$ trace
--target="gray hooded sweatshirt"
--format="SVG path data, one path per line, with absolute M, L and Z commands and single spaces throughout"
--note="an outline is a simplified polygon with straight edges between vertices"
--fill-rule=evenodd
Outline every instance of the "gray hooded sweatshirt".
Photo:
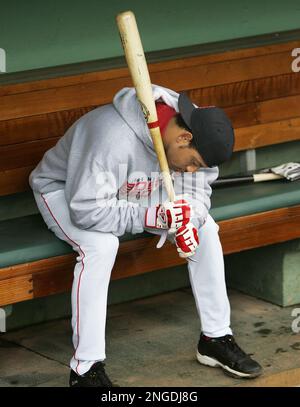
M 115 95 L 113 103 L 95 109 L 84 115 L 73 124 L 54 146 L 46 152 L 37 166 L 30 174 L 29 183 L 33 191 L 44 194 L 64 188 L 72 222 L 78 228 L 103 232 L 110 232 L 117 236 L 122 236 L 125 232 L 140 233 L 145 230 L 145 214 L 148 207 L 168 200 L 159 172 L 159 165 L 148 128 L 134 88 L 124 88 Z M 172 173 L 176 195 L 183 194 L 193 207 L 192 220 L 196 227 L 200 227 L 204 222 L 210 208 L 211 184 L 218 176 L 218 167 L 200 169 L 194 173 Z M 166 88 L 153 85 L 154 100 L 161 100 L 178 111 L 178 93 Z

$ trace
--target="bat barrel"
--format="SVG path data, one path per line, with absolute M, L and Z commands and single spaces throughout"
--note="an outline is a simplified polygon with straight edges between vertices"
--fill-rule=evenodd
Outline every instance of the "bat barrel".
M 131 11 L 126 11 L 117 15 L 116 19 L 128 67 L 130 71 L 133 83 L 147 123 L 157 123 L 157 114 L 152 92 L 152 87 L 149 73 L 140 36 L 137 25 L 134 13 Z
M 126 11 L 117 15 L 116 20 L 120 35 L 127 63 L 136 92 L 139 101 L 149 128 L 155 151 L 157 155 L 165 186 L 168 196 L 171 201 L 175 200 L 175 194 L 171 176 L 162 140 L 158 121 L 156 108 L 152 90 L 152 86 L 142 44 L 134 14 L 132 11 Z

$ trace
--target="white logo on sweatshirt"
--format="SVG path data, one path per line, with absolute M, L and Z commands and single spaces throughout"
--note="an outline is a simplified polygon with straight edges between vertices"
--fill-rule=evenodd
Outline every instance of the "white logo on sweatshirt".
M 128 180 L 123 184 L 119 190 L 119 199 L 134 199 L 138 200 L 145 197 L 149 196 L 155 189 L 157 189 L 160 184 L 161 180 L 158 178 L 153 178 L 149 177 L 145 178 L 137 178 L 129 182 Z

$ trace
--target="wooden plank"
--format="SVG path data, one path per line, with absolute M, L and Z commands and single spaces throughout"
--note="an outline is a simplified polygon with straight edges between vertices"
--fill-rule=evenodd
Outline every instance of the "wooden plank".
M 166 71 L 154 72 L 151 78 L 153 83 L 157 83 L 162 85 L 179 91 L 199 88 L 249 80 L 290 73 L 291 69 L 291 57 L 290 52 L 283 52 L 274 54 L 257 56 L 238 60 L 223 61 L 211 64 L 190 66 Z M 100 105 L 111 102 L 114 95 L 118 90 L 125 86 L 132 86 L 131 79 L 127 77 L 110 80 L 90 82 L 83 84 L 66 86 L 62 88 L 52 89 L 45 89 L 12 95 L 4 96 L 0 99 L 0 105 L 1 119 L 5 120 L 22 117 L 94 105 Z
M 53 137 L 62 137 L 66 131 L 78 118 L 92 110 L 96 106 L 87 107 L 41 115 L 31 116 L 23 118 L 9 120 L 0 122 L 0 146 L 7 145 L 50 138 Z
M 238 151 L 286 142 L 300 140 L 300 119 L 298 118 L 257 125 L 239 128 L 235 130 L 236 139 L 234 151 Z M 57 136 L 53 138 L 45 139 L 27 142 L 14 145 L 4 146 L 0 146 L 0 154 L 2 158 L 0 162 L 0 168 L 3 178 L 5 173 L 3 171 L 32 166 L 35 166 L 41 159 L 45 152 L 55 145 L 59 139 Z M 250 119 L 251 112 L 250 109 L 248 119 Z M 1 172 L 0 174 L 0 186 L 1 184 Z M 246 115 L 243 120 L 247 120 Z
M 230 119 L 235 130 L 242 127 L 251 126 L 258 124 L 258 117 L 257 110 L 258 104 L 256 103 L 250 103 L 246 104 L 235 106 L 224 108 L 225 111 Z
M 243 81 L 208 87 L 189 90 L 187 92 L 194 103 L 198 104 L 199 106 L 208 105 L 215 105 L 221 107 L 235 106 L 236 105 L 273 99 L 300 94 L 300 74 L 295 73 L 286 74 L 280 75 L 257 79 Z
M 286 51 L 290 53 L 292 49 L 299 47 L 299 41 L 290 41 L 288 42 L 264 46 L 260 46 L 204 55 L 184 58 L 180 57 L 169 61 L 149 63 L 149 71 L 152 72 L 166 71 L 181 68 L 214 63 L 225 61 L 247 58 L 252 58 L 258 56 L 269 54 L 278 54 Z M 55 78 L 0 86 L 0 96 L 29 92 L 38 90 L 56 88 L 68 86 L 80 83 L 83 84 L 90 82 L 104 81 L 128 76 L 128 72 L 127 68 L 119 68 L 86 73 L 75 75 L 64 76 Z
M 64 270 L 72 269 L 76 263 L 76 252 L 66 255 L 57 256 L 36 261 L 27 263 L 19 264 L 3 268 L 0 268 L 0 281 L 4 281 L 15 277 L 28 276 L 30 275 L 32 277 L 39 273 L 45 273 L 50 270 L 54 272 L 64 273 Z
M 0 281 L 0 306 L 10 304 L 27 300 L 33 298 L 33 288 L 32 279 L 30 274 L 23 276 L 13 277 L 9 279 Z
M 129 76 L 125 78 L 118 78 L 114 80 L 110 80 L 88 83 L 83 85 L 79 84 L 55 89 L 48 89 L 8 96 L 4 96 L 0 98 L 0 114 L 1 120 L 5 120 L 53 112 L 103 104 L 111 103 L 114 95 L 122 88 L 126 86 L 133 86 Z
M 300 205 L 298 206 L 288 207 L 236 218 L 219 222 L 220 230 L 220 235 L 224 254 L 228 254 L 263 246 L 295 239 L 300 237 Z
M 200 105 L 213 104 L 220 105 L 225 104 L 225 99 L 228 99 L 227 107 L 224 108 L 232 120 L 235 127 L 242 127 L 276 120 L 298 116 L 298 107 L 300 95 L 300 75 L 293 74 L 259 80 L 250 81 L 246 87 L 245 82 L 235 84 L 223 85 L 221 87 L 204 88 L 205 91 L 209 90 L 212 93 L 197 93 L 198 91 L 189 92 L 192 100 Z M 54 137 L 61 137 L 71 125 L 75 121 L 84 114 L 96 107 L 95 105 L 82 108 L 9 120 L 0 122 L 0 146 Z M 284 88 L 287 96 L 288 92 L 294 95 L 280 98 L 284 95 Z M 219 99 L 219 104 L 210 98 L 212 97 Z M 260 90 L 267 90 L 260 95 L 256 94 Z M 235 100 L 238 105 L 230 106 L 230 102 L 235 103 Z M 277 99 L 268 100 L 264 101 L 265 98 L 271 99 L 272 96 Z M 257 103 L 260 99 L 263 103 Z M 247 101 L 251 103 L 240 103 Z
M 179 91 L 206 87 L 220 85 L 228 83 L 238 82 L 290 73 L 291 69 L 291 60 L 290 53 L 281 53 L 277 54 L 265 55 L 252 58 L 216 63 L 208 65 L 202 65 L 174 70 L 167 72 L 160 72 L 153 75 L 153 82 Z
M 250 103 L 229 107 L 224 109 L 232 121 L 234 129 L 251 126 L 257 124 L 261 124 L 281 121 L 285 119 L 299 118 L 300 95 L 291 96 L 254 103 Z
M 300 114 L 300 95 L 296 95 L 283 98 L 279 98 L 262 102 L 257 104 L 258 118 L 258 123 L 264 123 L 276 121 L 285 119 L 294 118 L 299 118 Z
M 294 119 L 285 120 L 242 128 L 236 129 L 235 134 L 236 138 L 234 151 L 240 151 L 248 149 L 261 147 L 286 142 L 300 140 L 300 118 Z
M 53 269 L 40 272 L 33 274 L 33 286 L 34 298 L 37 298 L 49 295 L 58 294 L 67 291 L 71 290 L 72 286 L 73 278 L 73 267 L 69 267 L 69 268 L 62 270 Z
M 300 237 L 300 205 L 236 218 L 219 222 L 220 230 L 220 237 L 225 255 L 267 245 L 286 241 Z M 0 291 L 1 305 L 20 301 L 18 298 L 43 296 L 70 290 L 73 270 L 76 260 L 76 253 L 63 256 L 59 256 L 30 263 L 17 265 L 0 269 Z M 167 241 L 165 246 L 159 250 L 159 256 L 153 255 L 157 249 L 155 247 L 158 239 L 156 235 L 148 238 L 137 239 L 121 243 L 111 278 L 115 280 L 169 267 L 186 264 L 186 262 L 178 256 L 174 245 Z M 30 293 L 30 288 L 27 283 L 17 285 L 13 282 L 12 289 L 6 296 L 5 291 L 10 280 L 19 279 L 22 283 L 31 280 L 34 293 Z M 14 292 L 15 287 L 19 289 L 19 293 L 16 298 Z
M 86 113 L 95 108 L 95 106 L 88 107 L 34 116 L 27 117 L 19 119 L 14 119 L 0 122 L 0 147 L 6 145 L 63 136 L 68 128 L 78 119 Z M 231 119 L 235 128 L 250 126 L 299 116 L 300 94 L 258 102 L 247 103 L 226 107 L 224 109 Z M 202 101 L 202 105 L 206 104 Z
M 34 166 L 29 166 L 22 168 L 17 168 L 12 170 L 8 170 L 0 171 L 0 196 L 2 196 L 24 191 L 29 189 L 28 178 L 31 172 L 34 168 Z
M 0 171 L 8 170 L 30 166 L 35 165 L 40 161 L 45 152 L 55 145 L 60 138 L 55 137 L 43 140 L 32 141 L 25 143 L 18 144 L 6 146 L 0 146 L 0 154 L 1 158 L 0 165 Z
M 162 269 L 179 265 L 186 264 L 186 261 L 178 256 L 175 246 L 168 241 L 165 244 L 163 248 L 159 249 L 159 255 L 155 255 L 156 251 L 156 245 L 158 241 L 158 236 L 147 238 L 143 244 L 144 247 L 140 246 L 138 250 L 134 247 L 137 241 L 130 241 L 128 246 L 131 247 L 131 251 L 126 253 L 121 252 L 117 257 L 112 273 L 112 279 L 115 280 L 145 273 L 160 269 Z
M 3 96 L 13 95 L 47 89 L 62 88 L 68 86 L 80 84 L 84 85 L 84 84 L 92 82 L 111 80 L 126 77 L 129 75 L 127 67 L 119 68 L 82 73 L 77 75 L 67 75 L 60 76 L 53 78 L 48 79 L 36 80 L 25 82 L 12 84 L 2 85 L 0 87 L 0 97 Z

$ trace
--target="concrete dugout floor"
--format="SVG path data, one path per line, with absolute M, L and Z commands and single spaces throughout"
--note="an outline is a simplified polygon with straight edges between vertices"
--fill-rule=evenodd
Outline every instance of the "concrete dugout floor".
M 300 386 L 300 333 L 293 332 L 292 324 L 295 317 L 290 314 L 295 307 L 283 308 L 234 291 L 229 292 L 232 311 L 232 326 L 238 343 L 264 366 L 264 375 L 254 380 L 239 380 L 228 377 L 218 368 L 211 368 L 200 365 L 194 356 L 200 330 L 199 321 L 191 289 L 187 288 L 164 294 L 120 304 L 109 306 L 106 336 L 106 369 L 112 381 L 121 386 L 197 386 Z M 70 319 L 61 319 L 2 334 L 0 338 L 0 387 L 23 386 L 68 386 L 69 371 L 68 364 L 72 353 Z

